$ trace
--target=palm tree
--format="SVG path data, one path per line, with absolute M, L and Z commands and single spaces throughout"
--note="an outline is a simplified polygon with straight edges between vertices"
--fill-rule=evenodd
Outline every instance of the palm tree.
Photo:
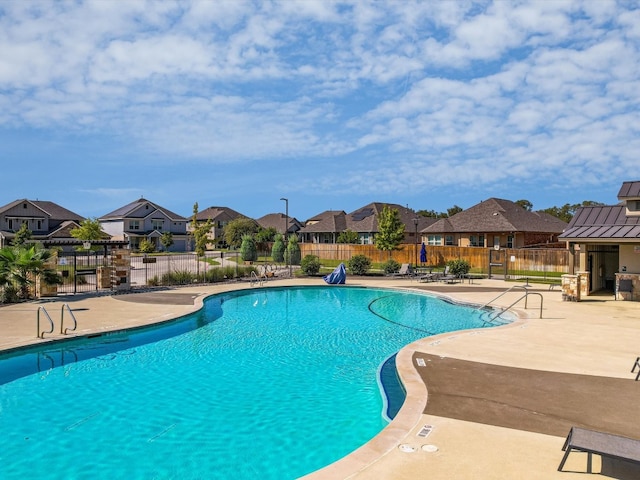
M 0 285 L 5 288 L 13 286 L 17 289 L 18 298 L 25 299 L 29 299 L 31 289 L 38 277 L 41 277 L 46 284 L 59 284 L 60 280 L 55 270 L 47 267 L 46 263 L 51 257 L 51 251 L 34 244 L 30 246 L 25 245 L 11 246 L 0 249 Z

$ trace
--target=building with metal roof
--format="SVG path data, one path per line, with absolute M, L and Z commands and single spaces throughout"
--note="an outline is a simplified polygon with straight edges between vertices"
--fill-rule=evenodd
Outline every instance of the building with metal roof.
M 578 209 L 564 232 L 559 236 L 560 240 L 566 241 L 570 251 L 575 255 L 579 255 L 579 270 L 589 274 L 589 292 L 605 289 L 614 291 L 619 276 L 632 277 L 640 289 L 640 181 L 627 181 L 622 184 L 617 196 L 620 204 L 605 206 L 586 206 Z

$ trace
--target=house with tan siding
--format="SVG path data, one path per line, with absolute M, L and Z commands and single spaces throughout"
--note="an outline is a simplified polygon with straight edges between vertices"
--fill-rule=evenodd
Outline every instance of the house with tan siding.
M 188 251 L 188 238 L 186 229 L 187 219 L 144 198 L 140 198 L 103 216 L 98 219 L 104 232 L 108 234 L 112 240 L 129 241 L 130 248 L 134 251 L 138 249 L 141 241 L 145 239 L 151 241 L 158 251 L 162 249 L 160 239 L 165 232 L 171 233 L 173 237 L 173 244 L 169 250 L 179 252 Z
M 32 234 L 32 240 L 40 241 L 53 240 L 63 241 L 74 240 L 70 234 L 71 230 L 79 227 L 85 218 L 51 201 L 20 199 L 12 202 L 0 208 L 0 248 L 9 245 L 24 223 Z

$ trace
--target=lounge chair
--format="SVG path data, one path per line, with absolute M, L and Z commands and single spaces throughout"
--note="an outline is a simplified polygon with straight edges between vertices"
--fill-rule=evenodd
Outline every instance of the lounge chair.
M 444 272 L 443 276 L 440 277 L 439 280 L 445 283 L 454 283 L 459 280 L 459 276 L 450 273 L 450 271 L 449 266 L 446 266 Z
M 407 263 L 403 263 L 401 267 L 398 272 L 393 273 L 392 276 L 397 277 L 406 277 L 413 276 L 414 274 L 411 264 Z
M 601 456 L 631 462 L 636 464 L 640 464 L 640 440 L 633 439 L 617 435 L 574 427 L 572 427 L 569 433 L 562 449 L 565 453 L 557 470 L 561 472 L 570 452 L 574 450 L 587 453 L 587 472 L 592 473 L 592 454 L 597 454 Z

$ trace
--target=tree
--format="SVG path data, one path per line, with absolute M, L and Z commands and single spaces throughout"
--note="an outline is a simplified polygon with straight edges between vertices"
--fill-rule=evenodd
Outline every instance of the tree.
M 240 256 L 243 261 L 256 261 L 258 257 L 257 252 L 256 244 L 254 239 L 252 235 L 247 234 L 243 236 L 241 245 L 240 250 Z
M 208 236 L 214 223 L 210 218 L 205 222 L 200 222 L 197 220 L 198 208 L 198 203 L 196 202 L 193 208 L 193 214 L 191 220 L 191 228 L 194 241 L 194 250 L 199 257 L 204 255 L 209 238 Z
M 100 240 L 106 238 L 107 236 L 102 230 L 101 225 L 97 218 L 88 218 L 81 221 L 79 227 L 74 228 L 69 232 L 72 237 L 83 241 Z
M 289 265 L 296 265 L 300 264 L 301 258 L 301 253 L 300 248 L 298 244 L 297 238 L 295 235 L 291 235 L 288 240 L 288 244 L 285 251 L 285 259 Z
M 347 244 L 358 244 L 360 239 L 358 233 L 349 229 L 348 229 L 341 232 L 336 239 L 336 243 Z
M 528 211 L 532 211 L 533 207 L 533 204 L 529 201 L 525 199 L 517 200 L 515 203 L 523 208 Z
M 279 234 L 275 237 L 275 241 L 272 247 L 272 258 L 274 262 L 279 263 L 284 263 L 284 258 L 285 246 L 283 240 L 283 236 Z
M 141 240 L 138 246 L 139 251 L 142 253 L 151 253 L 155 252 L 156 249 L 154 243 L 150 241 L 150 240 L 145 238 Z
M 400 218 L 398 210 L 385 205 L 378 217 L 378 232 L 375 237 L 375 244 L 377 249 L 390 252 L 397 249 L 404 239 L 405 233 L 405 227 Z
M 258 232 L 259 226 L 254 220 L 244 217 L 240 217 L 228 223 L 224 228 L 224 238 L 227 244 L 232 247 L 237 248 L 241 246 L 243 235 L 254 235 Z
M 255 241 L 259 243 L 273 242 L 277 234 L 277 230 L 273 227 L 269 227 L 267 228 L 260 228 L 258 232 L 256 233 L 255 237 Z
M 16 233 L 14 238 L 11 244 L 17 246 L 19 245 L 23 245 L 32 238 L 32 232 L 27 228 L 27 223 L 23 223 L 20 228 Z
M 444 218 L 448 215 L 447 214 L 442 212 L 439 213 L 434 210 L 420 210 L 416 211 L 417 215 L 429 218 Z
M 26 246 L 20 245 L 0 248 L 0 285 L 4 287 L 8 285 L 15 285 L 18 290 L 18 297 L 24 299 L 29 299 L 31 288 L 34 284 L 37 277 L 40 276 L 48 284 L 56 284 L 60 283 L 60 279 L 56 271 L 46 266 L 47 261 L 51 258 L 51 252 L 37 245 Z
M 462 208 L 456 205 L 454 205 L 454 206 L 448 209 L 447 210 L 447 217 L 451 217 L 456 214 L 462 212 L 463 210 Z
M 556 217 L 568 223 L 570 222 L 573 217 L 575 213 L 580 207 L 595 206 L 601 206 L 605 204 L 593 201 L 584 201 L 580 204 L 566 204 L 561 207 L 554 206 L 541 211 Z
M 160 242 L 163 247 L 165 251 L 168 251 L 170 247 L 174 244 L 173 235 L 171 232 L 165 232 L 161 235 L 160 240 Z

